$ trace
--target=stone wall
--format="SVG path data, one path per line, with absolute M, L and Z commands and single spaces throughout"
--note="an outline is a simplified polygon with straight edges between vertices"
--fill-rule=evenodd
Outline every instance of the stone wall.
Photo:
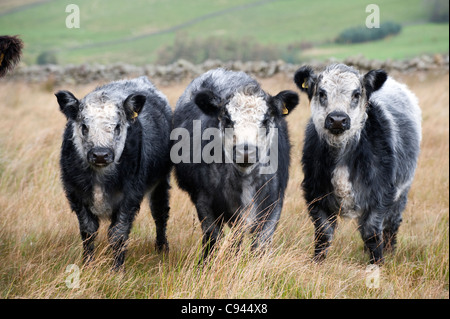
M 263 61 L 243 62 L 238 61 L 230 62 L 223 62 L 216 60 L 208 60 L 201 64 L 195 65 L 183 59 L 169 65 L 150 65 L 138 66 L 121 63 L 108 65 L 92 64 L 68 65 L 44 65 L 20 66 L 11 74 L 5 77 L 2 81 L 25 81 L 31 83 L 49 83 L 53 85 L 70 84 L 87 84 L 93 82 L 105 82 L 138 76 L 147 75 L 150 79 L 163 84 L 168 84 L 194 78 L 199 75 L 213 68 L 222 67 L 234 70 L 240 70 L 261 78 L 270 77 L 281 72 L 292 78 L 295 71 L 299 68 L 301 64 L 290 64 L 280 60 L 268 62 Z M 436 54 L 432 56 L 425 55 L 402 61 L 385 60 L 387 61 L 369 60 L 361 56 L 351 57 L 341 61 L 332 59 L 322 62 L 307 62 L 318 70 L 331 63 L 342 62 L 363 71 L 382 68 L 389 72 L 410 73 L 428 71 L 439 73 L 449 72 L 449 54 Z

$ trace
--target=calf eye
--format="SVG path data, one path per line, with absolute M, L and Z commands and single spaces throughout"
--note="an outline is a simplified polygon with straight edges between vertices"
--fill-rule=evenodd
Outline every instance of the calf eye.
M 233 122 L 231 120 L 228 116 L 223 116 L 222 118 L 224 126 L 225 127 L 232 127 Z
M 357 103 L 358 103 L 359 100 L 361 95 L 359 92 L 355 92 L 354 94 L 353 92 L 352 98 L 352 102 Z
M 321 104 L 325 104 L 327 100 L 327 93 L 323 90 L 319 90 L 318 92 L 318 96 L 321 103 Z
M 83 136 L 86 136 L 87 135 L 89 131 L 88 127 L 84 124 L 82 124 L 81 127 L 81 131 Z
M 117 124 L 115 128 L 115 131 L 114 131 L 116 135 L 120 135 L 120 133 L 121 127 L 120 129 L 120 124 Z

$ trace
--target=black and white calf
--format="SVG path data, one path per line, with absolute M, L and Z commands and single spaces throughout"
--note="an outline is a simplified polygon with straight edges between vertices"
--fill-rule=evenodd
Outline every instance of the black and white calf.
M 288 179 L 288 170 L 290 158 L 290 145 L 285 117 L 298 103 L 298 95 L 291 91 L 283 91 L 275 96 L 271 96 L 262 90 L 259 84 L 246 73 L 217 69 L 208 72 L 193 80 L 178 101 L 174 114 L 174 134 L 170 137 L 175 140 L 171 153 L 179 186 L 188 193 L 197 210 L 203 233 L 204 257 L 208 255 L 211 248 L 220 236 L 224 224 L 234 225 L 238 223 L 254 235 L 253 247 L 262 246 L 269 242 L 278 222 L 283 204 L 284 194 Z
M 333 236 L 338 216 L 357 218 L 361 234 L 372 263 L 383 262 L 383 248 L 394 249 L 396 237 L 402 218 L 402 212 L 406 205 L 407 197 L 414 175 L 417 163 L 421 138 L 421 112 L 416 97 L 402 84 L 387 76 L 384 70 L 373 70 L 362 76 L 357 70 L 342 64 L 334 64 L 327 67 L 321 74 L 317 75 L 307 66 L 300 68 L 293 79 L 302 92 L 306 92 L 310 101 L 312 115 L 306 129 L 302 161 L 304 176 L 302 185 L 305 198 L 309 205 L 310 213 L 315 226 L 315 257 L 318 261 L 324 258 Z
M 166 226 L 169 210 L 169 177 L 171 166 L 170 155 L 170 138 L 172 111 L 165 96 L 156 89 L 146 77 L 129 80 L 116 81 L 97 88 L 80 100 L 68 91 L 58 91 L 56 95 L 61 110 L 68 119 L 63 138 L 60 163 L 64 189 L 72 209 L 77 214 L 84 249 L 83 261 L 88 262 L 93 258 L 94 241 L 99 225 L 99 219 L 107 219 L 111 221 L 108 233 L 108 237 L 114 252 L 114 268 L 120 268 L 124 263 L 126 243 L 135 216 L 146 193 L 150 191 L 150 201 L 151 211 L 155 221 L 157 234 L 156 245 L 158 250 L 167 249 Z

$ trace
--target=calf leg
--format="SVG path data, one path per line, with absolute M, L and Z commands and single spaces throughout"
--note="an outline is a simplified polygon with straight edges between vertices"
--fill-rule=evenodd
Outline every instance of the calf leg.
M 407 198 L 407 192 L 405 192 L 397 201 L 394 205 L 391 212 L 385 219 L 383 225 L 383 233 L 384 249 L 388 251 L 394 251 L 396 246 L 398 230 L 402 221 L 402 213 L 406 206 Z
M 263 250 L 269 246 L 278 223 L 280 217 L 281 211 L 282 203 L 277 203 L 275 207 L 268 207 L 266 212 L 261 219 L 259 218 L 258 224 L 255 229 L 256 237 L 252 243 L 252 249 L 259 249 Z
M 156 228 L 156 242 L 155 247 L 158 252 L 165 251 L 169 251 L 169 246 L 166 235 L 166 231 L 167 221 L 169 217 L 169 191 L 170 187 L 168 178 L 164 178 L 155 188 L 152 192 L 150 196 L 150 204 L 151 212 L 155 222 Z
M 382 232 L 383 214 L 378 212 L 370 212 L 367 214 L 363 215 L 359 222 L 359 229 L 366 248 L 369 252 L 370 256 L 370 263 L 383 263 L 383 236 Z
M 223 224 L 222 218 L 216 219 L 213 214 L 210 205 L 210 199 L 201 199 L 201 198 L 196 201 L 196 206 L 199 219 L 200 220 L 203 234 L 202 243 L 203 241 L 203 260 L 205 260 L 208 256 L 214 247 L 216 243 L 221 236 L 222 232 Z
M 313 209 L 310 213 L 311 217 L 313 220 L 315 228 L 315 244 L 314 259 L 316 262 L 320 262 L 324 260 L 326 256 L 333 237 L 337 221 L 336 215 L 331 215 L 320 209 Z
M 214 249 L 217 242 L 220 238 L 222 234 L 222 230 L 223 226 L 221 222 L 210 222 L 207 220 L 203 220 L 201 225 L 202 225 L 203 236 L 202 240 L 203 248 L 203 260 L 205 260 L 209 255 L 213 249 Z
M 397 235 L 400 225 L 402 221 L 401 213 L 394 213 L 392 217 L 391 215 L 385 223 L 384 222 L 383 235 L 384 248 L 386 251 L 390 251 L 392 252 L 395 250 L 397 242 Z
M 402 219 L 401 218 L 395 222 L 391 222 L 390 224 L 386 225 L 384 229 L 383 230 L 383 237 L 384 247 L 385 251 L 391 252 L 395 251 L 396 246 L 397 242 L 397 235 L 400 224 Z
M 113 269 L 118 270 L 123 269 L 123 265 L 125 258 L 127 242 L 128 240 L 134 218 L 140 206 L 133 206 L 128 209 L 123 207 L 119 210 L 117 214 L 114 214 L 111 224 L 108 231 L 108 238 L 110 243 L 113 250 L 114 258 L 114 262 Z
M 93 259 L 94 255 L 94 243 L 97 233 L 99 226 L 99 222 L 97 216 L 93 215 L 89 210 L 83 207 L 76 213 L 78 218 L 80 230 L 81 237 L 83 242 L 83 263 L 86 264 L 90 263 Z

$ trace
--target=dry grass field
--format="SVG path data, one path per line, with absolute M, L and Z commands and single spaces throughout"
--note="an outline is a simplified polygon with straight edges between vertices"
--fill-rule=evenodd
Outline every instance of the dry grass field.
M 185 193 L 181 191 L 173 180 L 171 192 L 171 215 L 168 226 L 168 235 L 171 251 L 165 255 L 158 255 L 154 249 L 155 228 L 145 199 L 131 233 L 125 273 L 110 272 L 111 258 L 106 239 L 106 225 L 102 225 L 97 242 L 96 262 L 90 267 L 81 267 L 82 248 L 76 215 L 71 212 L 60 183 L 59 152 L 65 120 L 52 93 L 59 89 L 69 89 L 80 99 L 97 85 L 54 87 L 49 82 L 38 85 L 0 82 L 0 298 L 449 298 L 449 75 L 398 76 L 398 77 L 418 95 L 423 112 L 423 140 L 419 164 L 400 231 L 396 254 L 387 254 L 385 264 L 381 267 L 378 288 L 367 284 L 369 274 L 366 270 L 368 257 L 363 250 L 363 244 L 354 221 L 340 219 L 335 239 L 325 262 L 319 265 L 311 261 L 313 249 L 313 226 L 309 219 L 300 188 L 302 177 L 300 162 L 304 128 L 310 113 L 306 96 L 301 94 L 301 104 L 288 118 L 291 139 L 293 145 L 289 184 L 279 226 L 275 234 L 271 253 L 261 256 L 254 256 L 245 244 L 239 252 L 230 253 L 228 248 L 234 232 L 228 231 L 212 261 L 201 269 L 196 266 L 201 247 L 201 231 L 194 207 Z M 284 89 L 297 90 L 291 80 L 282 75 L 261 81 L 262 87 L 272 94 Z M 188 83 L 159 87 L 174 105 Z M 80 268 L 80 273 L 66 270 L 72 263 Z M 78 285 L 72 285 L 79 273 Z

